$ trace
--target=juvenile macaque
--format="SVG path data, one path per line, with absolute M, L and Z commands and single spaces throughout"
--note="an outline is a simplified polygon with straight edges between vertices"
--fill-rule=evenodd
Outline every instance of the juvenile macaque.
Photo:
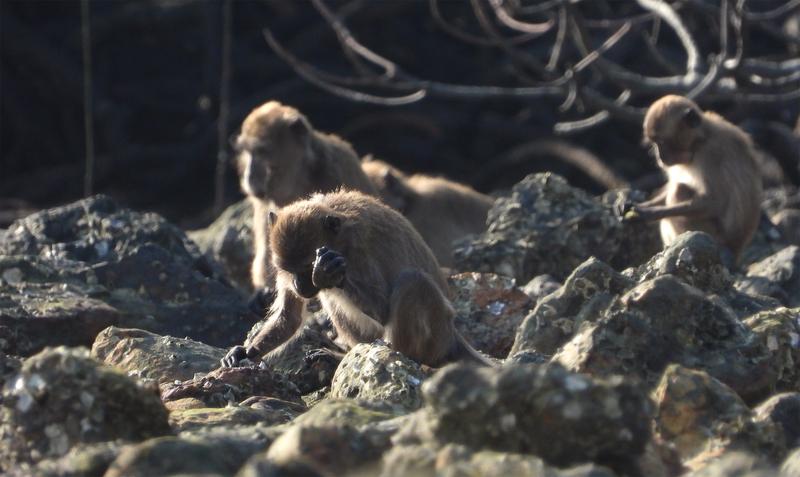
M 488 361 L 468 345 L 454 327 L 454 311 L 448 299 L 447 283 L 432 252 L 409 222 L 398 212 L 369 196 L 352 190 L 316 195 L 310 199 L 293 203 L 270 216 L 270 239 L 273 264 L 277 272 L 277 296 L 266 324 L 250 343 L 232 348 L 221 362 L 225 366 L 237 366 L 242 359 L 256 360 L 289 339 L 301 325 L 301 314 L 305 300 L 318 297 L 324 310 L 330 317 L 340 339 L 349 346 L 382 338 L 394 349 L 424 364 L 436 366 L 449 361 L 464 358 L 483 363 Z
M 417 174 L 409 176 L 385 162 L 367 157 L 361 165 L 377 190 L 379 195 L 384 202 L 402 213 L 414 226 L 432 250 L 440 265 L 447 267 L 452 266 L 452 247 L 453 241 L 466 235 L 483 232 L 486 226 L 486 218 L 489 210 L 493 204 L 493 199 L 466 186 L 443 178 Z
M 280 207 L 316 192 L 328 192 L 343 187 L 371 194 L 376 193 L 371 183 L 362 170 L 360 161 L 350 144 L 336 136 L 315 131 L 305 116 L 296 109 L 271 100 L 253 110 L 245 119 L 235 143 L 241 188 L 250 198 L 254 211 L 253 219 L 255 255 L 251 271 L 253 284 L 257 292 L 274 285 L 274 273 L 270 270 L 268 233 L 266 220 L 273 203 Z
M 709 234 L 730 253 L 733 263 L 737 262 L 743 249 L 749 244 L 759 223 L 762 191 L 762 179 L 756 162 L 752 141 L 743 131 L 713 112 L 703 112 L 692 100 L 671 94 L 658 100 L 648 109 L 644 122 L 644 138 L 653 148 L 659 165 L 666 173 L 668 182 L 655 197 L 634 207 L 627 215 L 647 220 L 660 220 L 661 237 L 666 246 L 684 231 L 702 231 Z

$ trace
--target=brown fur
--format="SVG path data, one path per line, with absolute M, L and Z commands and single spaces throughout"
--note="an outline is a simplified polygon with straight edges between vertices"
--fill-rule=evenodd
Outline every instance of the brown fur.
M 280 207 L 316 192 L 330 192 L 341 186 L 371 194 L 377 193 L 360 167 L 360 161 L 349 143 L 336 136 L 315 131 L 306 117 L 296 109 L 274 101 L 270 101 L 254 109 L 245 119 L 235 143 L 238 153 L 237 162 L 242 190 L 247 194 L 253 204 L 254 214 L 254 234 L 255 256 L 251 271 L 253 283 L 257 289 L 273 285 L 274 278 L 269 265 L 269 247 L 266 216 L 273 203 Z
M 645 140 L 654 147 L 659 165 L 668 176 L 668 182 L 660 195 L 637 207 L 637 211 L 642 218 L 651 220 L 660 219 L 662 239 L 666 245 L 681 233 L 691 230 L 707 232 L 719 243 L 729 249 L 736 260 L 751 240 L 759 222 L 762 191 L 762 181 L 756 161 L 752 142 L 747 134 L 715 113 L 701 111 L 695 103 L 684 97 L 671 95 L 661 98 L 650 106 L 644 121 Z
M 359 192 L 341 192 L 315 195 L 310 199 L 294 203 L 279 211 L 271 228 L 272 259 L 277 271 L 278 295 L 267 323 L 249 345 L 247 354 L 250 358 L 261 356 L 290 338 L 300 326 L 302 302 L 316 295 L 335 326 L 339 336 L 348 345 L 384 338 L 395 349 L 424 364 L 435 366 L 454 359 L 465 357 L 484 362 L 483 358 L 462 339 L 453 326 L 454 311 L 448 299 L 448 285 L 432 252 L 414 228 L 402 215 L 375 199 Z M 299 283 L 316 273 L 315 253 L 321 246 L 340 253 L 346 260 L 346 270 L 343 283 L 335 287 L 315 289 L 311 293 Z M 328 223 L 335 219 L 337 225 L 334 229 Z
M 468 186 L 439 177 L 416 174 L 409 176 L 383 161 L 366 158 L 362 166 L 384 202 L 404 214 L 415 227 L 432 250 L 440 264 L 448 267 L 452 265 L 452 242 L 468 234 L 480 233 L 485 230 L 487 213 L 493 204 L 493 199 L 472 189 Z

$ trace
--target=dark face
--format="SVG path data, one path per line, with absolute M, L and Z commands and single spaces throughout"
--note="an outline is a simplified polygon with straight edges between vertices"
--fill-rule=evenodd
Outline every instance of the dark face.
M 263 200 L 271 200 L 280 206 L 290 203 L 304 195 L 303 177 L 306 149 L 304 140 L 290 128 L 277 128 L 264 139 L 254 139 L 243 134 L 237 138 L 235 146 L 238 152 L 237 161 L 241 188 L 247 194 Z

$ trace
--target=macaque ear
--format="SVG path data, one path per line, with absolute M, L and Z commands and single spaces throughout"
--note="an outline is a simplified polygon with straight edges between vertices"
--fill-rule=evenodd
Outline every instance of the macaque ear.
M 331 232 L 335 234 L 338 233 L 341 228 L 341 218 L 336 216 L 330 215 L 326 215 L 323 219 L 323 226 L 326 230 Z
M 688 107 L 683 115 L 683 121 L 688 127 L 693 128 L 700 126 L 702 119 L 701 114 L 694 108 Z
M 293 114 L 286 118 L 289 129 L 296 138 L 300 139 L 304 139 L 308 134 L 310 130 L 310 126 L 307 121 L 302 115 L 298 114 Z
M 268 224 L 271 229 L 275 224 L 277 220 L 277 215 L 275 212 L 271 211 L 268 214 Z

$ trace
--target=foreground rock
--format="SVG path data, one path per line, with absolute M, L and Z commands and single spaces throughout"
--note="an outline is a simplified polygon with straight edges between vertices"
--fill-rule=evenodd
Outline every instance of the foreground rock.
M 65 455 L 74 445 L 119 440 L 135 442 L 156 436 L 171 434 L 166 411 L 154 390 L 143 388 L 135 381 L 89 357 L 86 351 L 60 347 L 46 350 L 26 360 L 20 372 L 4 390 L 0 418 L 0 438 L 5 444 L 0 447 L 0 467 L 9 469 L 21 464 L 31 463 L 43 458 L 55 458 Z
M 237 403 L 254 396 L 274 397 L 283 400 L 298 403 L 302 403 L 298 389 L 281 375 L 252 365 L 251 367 L 221 368 L 202 376 L 183 382 L 167 383 L 162 386 L 162 400 L 166 403 L 190 398 L 201 401 L 208 407 L 223 407 L 230 403 Z
M 210 225 L 205 229 L 188 232 L 189 237 L 198 245 L 200 250 L 210 258 L 220 264 L 225 274 L 236 286 L 245 291 L 252 292 L 250 269 L 254 256 L 253 234 L 252 229 L 252 206 L 248 200 L 243 200 L 230 206 Z
M 389 404 L 403 410 L 410 411 L 419 408 L 422 401 L 420 387 L 425 376 L 417 363 L 381 343 L 367 344 L 362 342 L 349 351 L 338 367 L 333 379 L 330 396 L 334 398 L 358 399 Z
M 513 343 L 516 330 L 526 314 L 534 304 L 528 295 L 516 286 L 515 280 L 495 274 L 464 273 L 450 276 L 449 283 L 453 295 L 452 302 L 456 312 L 455 326 L 473 347 L 495 358 L 506 358 Z
M 755 420 L 753 413 L 735 392 L 704 372 L 691 370 L 675 365 L 667 368 L 653 396 L 656 406 L 656 430 L 664 440 L 674 444 L 683 461 L 697 460 L 691 466 L 699 466 L 702 461 L 723 452 L 742 451 L 757 455 L 777 464 L 785 451 L 785 442 L 779 428 L 767 419 Z
M 179 229 L 153 213 L 137 213 L 120 207 L 107 197 L 97 196 L 65 206 L 33 214 L 12 224 L 0 246 L 0 335 L 9 337 L 0 342 L 8 353 L 28 355 L 48 345 L 64 344 L 90 346 L 98 332 L 111 325 L 143 329 L 157 333 L 181 337 L 186 336 L 215 346 L 226 347 L 239 342 L 258 317 L 248 311 L 244 297 L 226 282 L 216 268 Z
M 143 330 L 109 327 L 98 335 L 92 347 L 92 356 L 131 375 L 152 380 L 159 384 L 192 379 L 198 373 L 206 373 L 219 367 L 220 360 L 225 354 L 225 350 L 213 347 L 191 340 L 157 335 Z
M 557 365 L 515 365 L 494 369 L 469 367 L 465 365 L 450 365 L 437 373 L 423 385 L 425 405 L 397 438 L 396 442 L 403 445 L 431 445 L 460 444 L 475 450 L 486 449 L 500 452 L 534 454 L 553 465 L 565 466 L 590 462 L 602 462 L 620 469 L 629 468 L 644 451 L 650 439 L 650 402 L 639 386 L 617 377 L 606 379 L 593 379 L 583 375 L 571 373 Z
M 530 175 L 514 186 L 510 197 L 499 198 L 489 213 L 487 220 L 488 228 L 487 232 L 459 244 L 454 251 L 454 261 L 456 270 L 490 272 L 512 277 L 523 283 L 538 275 L 548 274 L 560 280 L 566 278 L 580 263 L 593 256 L 622 268 L 644 262 L 661 244 L 643 247 L 651 251 L 638 255 L 629 245 L 631 235 L 641 238 L 648 236 L 634 233 L 634 229 L 652 227 L 652 224 L 635 224 L 623 223 L 614 215 L 612 206 L 596 200 L 583 191 L 569 186 L 562 177 L 548 173 Z
M 737 281 L 736 285 L 739 290 L 752 294 L 769 296 L 778 299 L 784 306 L 795 307 L 800 306 L 800 248 L 792 245 L 748 267 L 746 276 Z

